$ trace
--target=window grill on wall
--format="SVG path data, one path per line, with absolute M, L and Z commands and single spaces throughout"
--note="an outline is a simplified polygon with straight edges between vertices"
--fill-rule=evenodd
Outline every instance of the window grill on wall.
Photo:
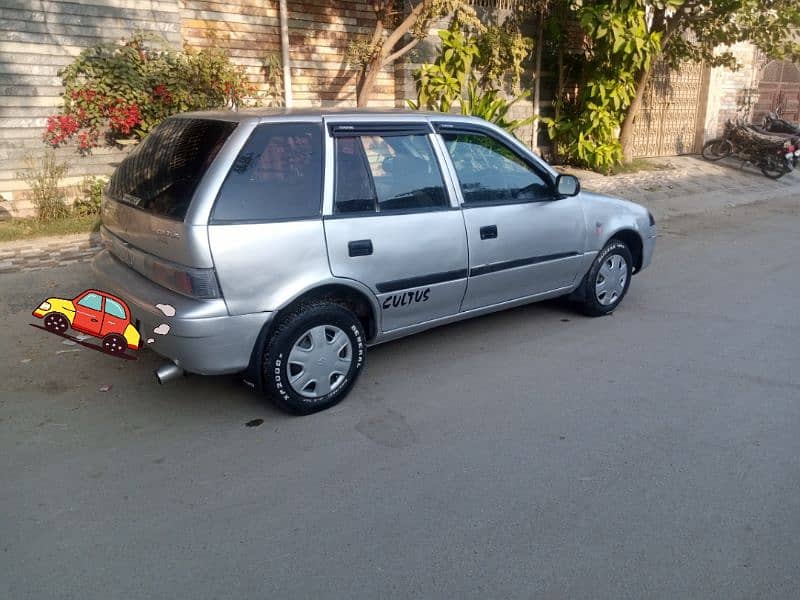
M 489 9 L 504 10 L 514 10 L 521 4 L 521 0 L 468 0 L 468 4 L 474 7 Z

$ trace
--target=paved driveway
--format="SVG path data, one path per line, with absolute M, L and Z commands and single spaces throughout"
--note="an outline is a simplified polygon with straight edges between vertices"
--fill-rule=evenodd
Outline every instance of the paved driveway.
M 266 406 L 233 377 L 185 379 L 159 388 L 150 374 L 159 361 L 146 353 L 131 363 L 63 344 L 61 339 L 28 326 L 30 310 L 46 295 L 78 292 L 93 283 L 87 266 L 0 276 L 0 554 L 0 598 L 32 598 L 520 598 L 796 598 L 800 589 L 800 324 L 800 216 L 796 201 L 774 201 L 669 222 L 652 267 L 634 279 L 629 297 L 612 317 L 586 320 L 558 302 L 535 305 L 441 329 L 374 349 L 355 392 L 337 408 L 308 418 L 290 418 Z

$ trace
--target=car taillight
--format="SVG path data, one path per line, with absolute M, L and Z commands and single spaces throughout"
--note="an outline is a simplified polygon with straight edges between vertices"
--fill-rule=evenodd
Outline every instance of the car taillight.
M 147 258 L 145 262 L 145 271 L 151 280 L 169 289 L 187 296 L 204 299 L 221 298 L 221 293 L 214 268 L 192 268 L 170 263 L 153 258 Z

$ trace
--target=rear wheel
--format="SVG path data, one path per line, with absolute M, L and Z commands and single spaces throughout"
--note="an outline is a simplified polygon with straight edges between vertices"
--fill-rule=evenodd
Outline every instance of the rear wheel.
M 109 334 L 104 337 L 102 342 L 103 350 L 111 354 L 119 354 L 124 353 L 127 347 L 127 343 L 124 337 L 118 334 Z
M 706 142 L 702 149 L 702 156 L 707 160 L 712 161 L 716 161 L 729 156 L 732 152 L 732 146 L 729 140 L 718 138 Z
M 69 327 L 69 321 L 65 316 L 59 313 L 49 313 L 44 318 L 44 325 L 47 330 L 60 334 L 65 334 Z
M 263 354 L 263 377 L 265 390 L 270 398 L 281 408 L 295 414 L 309 414 L 330 408 L 345 398 L 362 369 L 366 354 L 365 334 L 358 318 L 346 307 L 327 301 L 318 301 L 303 305 L 282 319 L 270 339 L 266 342 Z
M 632 272 L 633 259 L 629 249 L 626 244 L 616 239 L 612 239 L 600 252 L 593 263 L 582 284 L 582 296 L 581 309 L 587 316 L 601 316 L 609 314 L 617 307 L 624 297 L 628 289 Z

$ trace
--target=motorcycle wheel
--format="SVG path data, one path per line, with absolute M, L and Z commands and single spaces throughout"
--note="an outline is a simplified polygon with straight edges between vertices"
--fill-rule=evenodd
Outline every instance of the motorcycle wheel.
M 704 159 L 711 161 L 717 161 L 730 155 L 733 149 L 730 141 L 720 138 L 716 138 L 705 143 L 702 149 L 702 155 Z
M 775 159 L 768 159 L 760 165 L 760 169 L 763 175 L 771 179 L 776 180 L 787 174 L 790 170 L 785 165 L 781 164 Z

